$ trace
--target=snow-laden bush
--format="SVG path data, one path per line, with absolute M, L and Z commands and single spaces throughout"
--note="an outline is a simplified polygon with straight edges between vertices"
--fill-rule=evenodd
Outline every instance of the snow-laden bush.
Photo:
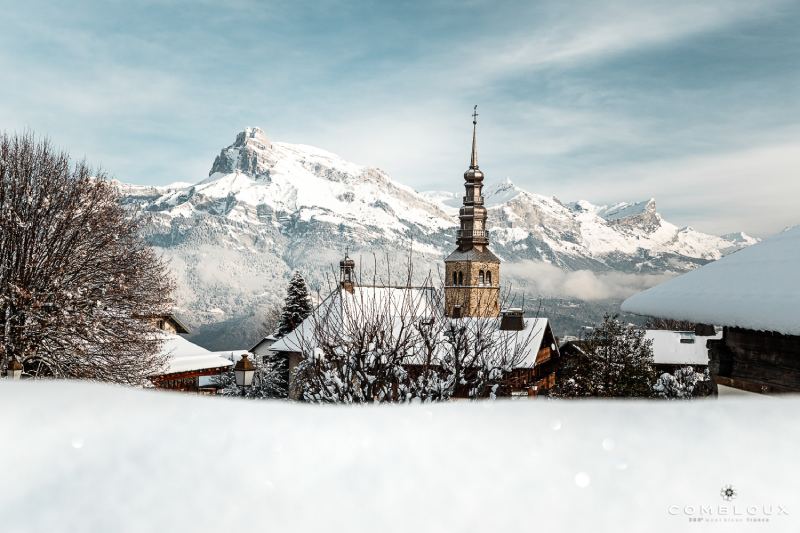
M 656 398 L 669 399 L 690 399 L 696 397 L 709 395 L 711 388 L 711 379 L 707 368 L 703 373 L 695 371 L 692 366 L 680 367 L 672 374 L 668 373 L 664 373 L 659 376 L 653 387 L 653 393 Z
M 273 399 L 286 398 L 288 388 L 287 379 L 288 375 L 286 359 L 275 357 L 262 358 L 252 357 L 252 361 L 256 368 L 252 385 L 244 388 L 246 398 L 259 399 Z M 226 371 L 212 378 L 212 383 L 219 388 L 219 394 L 225 396 L 242 396 L 242 388 L 236 385 L 234 370 L 232 366 Z

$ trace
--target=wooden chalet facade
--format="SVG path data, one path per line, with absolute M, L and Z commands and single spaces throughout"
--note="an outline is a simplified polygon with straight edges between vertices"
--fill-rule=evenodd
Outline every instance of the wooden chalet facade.
M 709 341 L 710 372 L 718 386 L 729 387 L 749 392 L 765 394 L 776 393 L 800 393 L 800 336 L 734 327 L 725 327 L 722 339 Z

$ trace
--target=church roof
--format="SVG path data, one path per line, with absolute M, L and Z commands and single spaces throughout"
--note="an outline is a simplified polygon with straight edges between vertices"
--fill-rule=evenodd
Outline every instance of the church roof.
M 457 249 L 450 254 L 444 261 L 447 262 L 476 261 L 490 263 L 499 263 L 500 259 L 487 248 L 480 251 L 475 248 L 471 248 L 468 250 L 464 251 Z
M 359 322 L 375 313 L 379 316 L 404 316 L 423 321 L 426 317 L 443 319 L 437 306 L 441 304 L 433 287 L 381 287 L 355 286 L 353 293 L 338 288 L 327 297 L 300 326 L 273 344 L 270 348 L 276 352 L 307 352 L 314 349 L 314 326 L 322 320 L 332 320 L 336 323 L 344 318 L 344 322 L 355 320 Z M 523 330 L 500 330 L 500 318 L 467 317 L 459 319 L 459 324 L 474 331 L 480 328 L 481 333 L 496 336 L 496 342 L 510 350 L 519 349 L 519 359 L 516 363 L 515 368 L 534 368 L 537 355 L 549 326 L 548 318 L 525 318 Z M 409 360 L 409 364 L 418 363 L 413 355 Z M 395 325 L 398 329 L 404 325 L 398 320 Z
M 270 348 L 276 352 L 300 352 L 305 340 L 313 337 L 313 322 L 320 317 L 336 313 L 335 320 L 340 320 L 343 315 L 346 319 L 363 318 L 372 313 L 379 313 L 384 316 L 412 315 L 417 317 L 434 315 L 433 307 L 436 303 L 436 296 L 434 287 L 395 287 L 373 286 L 354 286 L 352 294 L 338 286 L 297 328 L 274 343 Z

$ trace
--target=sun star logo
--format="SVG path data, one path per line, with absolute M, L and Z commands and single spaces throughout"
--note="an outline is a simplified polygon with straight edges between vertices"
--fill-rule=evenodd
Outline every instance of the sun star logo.
M 740 494 L 730 483 L 720 489 L 719 493 L 723 503 L 713 504 L 699 502 L 682 505 L 670 505 L 667 509 L 668 514 L 674 516 L 683 516 L 690 522 L 748 523 L 755 522 L 769 522 L 783 516 L 788 516 L 789 512 L 785 505 L 774 503 L 754 502 L 746 501 L 739 503 L 728 503 L 739 498 Z
M 720 491 L 721 498 L 725 501 L 731 501 L 736 498 L 737 494 L 736 490 L 734 489 L 732 485 L 727 485 L 722 487 Z

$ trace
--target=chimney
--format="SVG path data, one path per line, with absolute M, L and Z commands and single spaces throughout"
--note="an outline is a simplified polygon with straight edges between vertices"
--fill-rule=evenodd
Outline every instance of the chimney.
M 523 313 L 522 308 L 509 308 L 501 311 L 501 315 L 500 330 L 509 331 L 520 331 L 525 329 Z

